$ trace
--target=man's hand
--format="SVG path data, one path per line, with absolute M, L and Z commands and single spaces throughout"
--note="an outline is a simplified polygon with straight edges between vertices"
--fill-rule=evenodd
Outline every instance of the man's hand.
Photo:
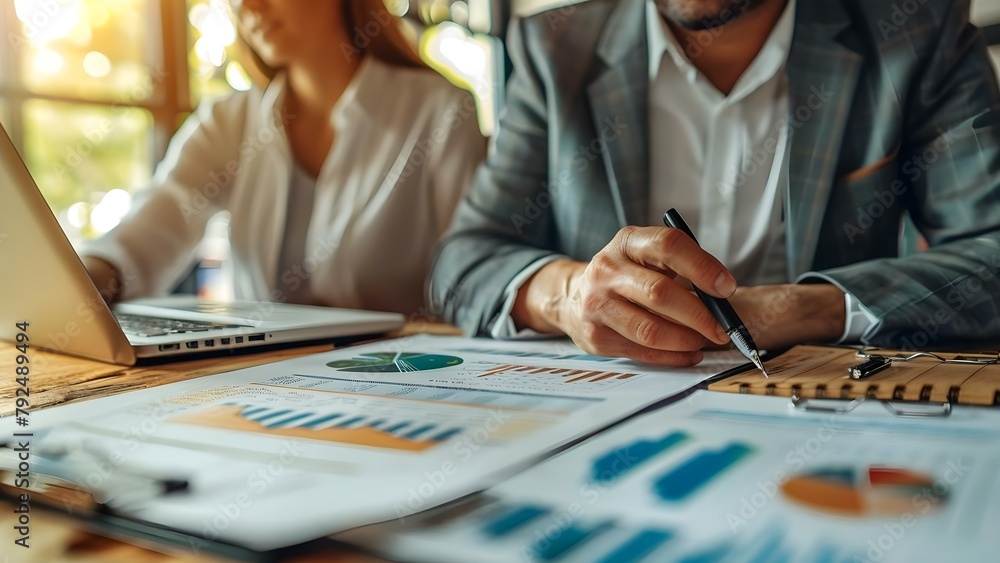
M 750 332 L 759 349 L 775 350 L 805 342 L 833 342 L 842 336 L 845 326 L 845 293 L 832 284 L 814 284 L 793 284 L 740 287 L 729 300 Z
M 540 332 L 568 334 L 584 351 L 605 356 L 626 357 L 649 363 L 683 366 L 694 365 L 702 360 L 701 349 L 710 343 L 721 344 L 728 342 L 728 337 L 698 297 L 675 280 L 679 275 L 715 297 L 728 298 L 736 291 L 736 281 L 723 265 L 680 230 L 663 227 L 626 227 L 588 263 L 560 259 L 543 267 L 520 289 L 512 315 L 518 328 L 530 328 Z

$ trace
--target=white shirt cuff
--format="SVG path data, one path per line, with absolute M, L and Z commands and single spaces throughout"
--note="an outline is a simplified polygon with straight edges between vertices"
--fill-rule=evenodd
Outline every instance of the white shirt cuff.
M 517 330 L 513 319 L 511 315 L 519 290 L 529 278 L 539 271 L 544 266 L 558 259 L 565 258 L 565 256 L 556 254 L 541 258 L 532 263 L 511 280 L 504 292 L 504 302 L 496 322 L 491 326 L 490 336 L 495 339 L 506 339 L 537 338 L 543 336 L 547 336 L 530 329 Z
M 867 336 L 869 332 L 874 330 L 879 323 L 878 318 L 854 296 L 850 292 L 845 292 L 845 329 L 843 335 L 836 343 L 839 344 L 847 342 L 852 343 L 862 342 Z
M 845 295 L 845 326 L 843 334 L 834 344 L 851 343 L 864 343 L 878 328 L 881 323 L 877 316 L 873 313 L 839 283 L 831 277 L 819 272 L 808 272 L 796 278 L 796 283 L 800 283 L 804 280 L 811 278 L 816 278 L 839 288 Z

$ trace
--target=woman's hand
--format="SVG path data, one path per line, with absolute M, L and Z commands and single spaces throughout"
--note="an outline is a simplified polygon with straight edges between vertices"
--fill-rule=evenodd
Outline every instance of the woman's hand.
M 110 263 L 102 259 L 84 255 L 81 259 L 93 282 L 99 292 L 107 303 L 111 304 L 118 301 L 123 291 L 123 281 L 121 273 Z

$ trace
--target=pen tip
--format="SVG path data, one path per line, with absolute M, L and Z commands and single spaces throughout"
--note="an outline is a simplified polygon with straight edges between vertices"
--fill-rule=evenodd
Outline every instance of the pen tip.
M 755 366 L 760 369 L 763 374 L 765 378 L 769 378 L 765 368 L 759 357 L 758 353 L 755 351 L 751 351 L 751 359 Z

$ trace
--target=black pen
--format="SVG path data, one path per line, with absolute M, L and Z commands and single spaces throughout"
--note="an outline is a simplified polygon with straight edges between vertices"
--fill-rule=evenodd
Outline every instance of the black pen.
M 761 361 L 758 349 L 746 327 L 735 311 L 726 299 L 716 298 L 695 287 L 695 292 L 727 333 L 737 349 L 753 363 L 763 374 L 767 379 L 768 375 Z M 681 230 L 697 243 L 697 239 L 678 212 L 672 208 L 663 215 L 664 222 L 667 226 Z

